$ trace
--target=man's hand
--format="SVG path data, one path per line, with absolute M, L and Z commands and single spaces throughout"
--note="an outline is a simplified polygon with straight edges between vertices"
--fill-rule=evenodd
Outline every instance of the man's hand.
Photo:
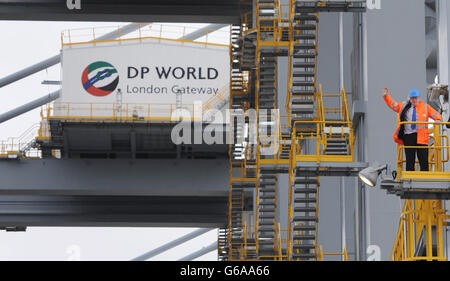
M 387 95 L 389 92 L 388 93 L 388 88 L 384 88 L 383 95 L 383 97 Z

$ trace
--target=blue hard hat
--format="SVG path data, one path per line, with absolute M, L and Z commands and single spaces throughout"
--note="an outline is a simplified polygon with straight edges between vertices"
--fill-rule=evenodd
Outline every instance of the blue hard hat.
M 410 99 L 411 98 L 416 97 L 420 97 L 420 93 L 419 90 L 415 89 L 412 89 L 409 94 Z

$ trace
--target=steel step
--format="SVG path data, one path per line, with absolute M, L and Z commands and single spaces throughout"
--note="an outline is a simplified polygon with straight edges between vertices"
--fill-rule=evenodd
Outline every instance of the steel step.
M 294 212 L 316 212 L 316 208 L 314 207 L 294 207 Z
M 313 184 L 318 185 L 319 183 L 317 179 L 311 178 L 306 179 L 302 179 L 296 178 L 298 179 L 295 179 L 294 183 L 297 184 Z
M 293 238 L 293 240 L 315 240 L 315 235 L 294 235 Z
M 318 218 L 313 216 L 296 216 L 292 219 L 297 222 L 297 221 L 301 221 L 303 222 L 308 221 L 312 221 L 317 222 L 318 220 Z
M 294 259 L 315 259 L 317 258 L 316 254 L 310 253 L 293 253 L 292 256 Z
M 315 20 L 313 21 L 318 21 L 318 19 L 316 15 L 314 14 L 297 14 L 295 15 L 294 16 L 294 20 L 306 20 L 310 21 Z
M 293 81 L 293 86 L 298 87 L 314 87 L 315 85 L 314 81 Z M 309 91 L 313 91 L 311 88 Z
M 275 214 L 273 213 L 269 214 L 263 214 L 259 215 L 259 218 L 262 219 L 273 219 L 275 218 Z
M 261 220 L 257 223 L 261 226 L 263 225 L 267 226 L 268 225 L 273 226 L 274 224 L 273 220 L 267 221 L 263 221 Z
M 315 49 L 316 47 L 316 45 L 315 44 L 307 43 L 299 43 L 294 45 L 294 50 L 303 49 Z
M 315 40 L 316 38 L 316 34 L 313 33 L 309 34 L 304 33 L 300 34 L 295 33 L 293 37 L 294 37 L 294 40 Z
M 272 239 L 274 238 L 274 234 L 270 235 L 271 234 L 267 235 L 269 234 L 259 234 L 258 236 L 258 240 L 259 238 Z
M 259 227 L 258 231 L 261 232 L 271 232 L 275 231 L 274 227 L 272 226 L 268 226 L 264 227 Z
M 316 203 L 316 198 L 295 198 L 294 201 L 294 203 Z
M 313 96 L 315 92 L 312 90 L 301 90 L 291 89 L 291 93 L 294 95 L 301 96 Z M 295 83 L 294 81 L 293 86 L 296 86 L 298 85 L 295 85 Z
M 314 62 L 294 62 L 293 65 L 294 68 L 312 68 L 316 66 L 316 63 Z M 313 82 L 313 84 L 312 87 L 314 84 Z M 310 81 L 309 83 L 311 83 Z
M 299 193 L 317 193 L 317 189 L 313 188 L 295 188 L 295 191 L 294 192 L 298 194 Z
M 314 231 L 316 230 L 316 226 L 314 225 L 298 225 L 293 227 L 294 231 Z
M 315 73 L 313 72 L 297 71 L 294 71 L 292 75 L 294 77 L 314 77 L 315 75 Z M 294 85 L 295 83 L 292 84 L 295 86 L 297 85 Z
M 297 30 L 316 30 L 316 25 L 314 24 L 296 24 L 295 26 L 294 24 L 294 29 Z
M 314 249 L 315 247 L 315 245 L 313 244 L 293 244 L 293 248 L 296 249 Z
M 307 52 L 309 53 L 301 52 L 297 52 L 299 53 L 294 53 L 293 57 L 296 58 L 315 58 L 317 55 L 317 53 L 313 52 Z
M 260 208 L 259 211 L 261 213 L 271 213 L 275 212 L 275 208 Z

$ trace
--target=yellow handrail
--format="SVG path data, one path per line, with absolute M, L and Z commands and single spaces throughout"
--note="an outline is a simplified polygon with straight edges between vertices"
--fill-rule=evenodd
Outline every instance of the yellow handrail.
M 321 244 L 318 248 L 318 261 L 324 261 L 324 256 L 341 256 L 343 257 L 343 261 L 349 261 L 348 251 L 347 250 L 347 246 L 345 246 L 343 252 L 326 253 L 323 251 L 323 247 Z
M 77 45 L 95 45 L 103 43 L 117 42 L 120 43 L 127 41 L 140 41 L 148 39 L 152 39 L 159 43 L 166 41 L 194 44 L 208 46 L 219 46 L 228 47 L 229 45 L 223 42 L 223 37 L 226 37 L 227 33 L 226 31 L 216 30 L 213 33 L 208 30 L 204 32 L 208 35 L 194 41 L 186 40 L 184 38 L 186 31 L 193 32 L 198 28 L 182 25 L 154 24 L 154 23 L 144 27 L 140 24 L 137 24 L 137 31 L 130 34 L 125 39 L 120 33 L 121 26 L 113 26 L 75 29 L 65 30 L 61 32 L 61 43 L 62 47 L 71 47 Z M 119 34 L 117 39 L 103 40 L 98 40 L 97 37 L 115 31 Z
M 448 136 L 440 133 L 440 127 L 445 125 L 450 124 L 450 122 L 438 122 L 440 123 L 433 122 L 417 121 L 419 122 L 406 121 L 402 122 L 399 122 L 399 125 L 410 124 L 423 124 L 434 125 L 431 131 L 430 138 L 434 140 L 433 144 L 429 146 L 408 146 L 397 144 L 397 173 L 400 179 L 404 178 L 404 175 L 408 173 L 408 171 L 404 171 L 403 165 L 406 161 L 404 158 L 403 149 L 406 148 L 424 149 L 428 149 L 432 153 L 429 153 L 429 171 L 423 173 L 430 174 L 430 180 L 432 180 L 432 174 L 435 173 L 450 173 L 450 172 L 444 172 L 442 164 L 449 161 L 450 155 L 450 146 L 448 142 Z M 442 140 L 445 139 L 448 145 L 442 145 Z M 443 159 L 443 155 L 447 156 Z

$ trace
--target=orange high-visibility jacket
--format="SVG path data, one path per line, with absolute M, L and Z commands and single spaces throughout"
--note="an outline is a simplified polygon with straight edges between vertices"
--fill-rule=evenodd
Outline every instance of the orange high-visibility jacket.
M 427 122 L 429 118 L 431 118 L 436 121 L 438 120 L 442 121 L 442 116 L 428 104 L 424 104 L 421 99 L 416 107 L 417 118 L 417 122 L 423 121 Z M 388 93 L 383 97 L 388 107 L 390 107 L 393 111 L 397 112 L 397 124 L 399 124 L 401 115 L 406 106 L 409 102 L 398 102 L 394 101 L 390 95 Z M 428 145 L 429 137 L 428 124 L 417 124 L 417 143 L 420 144 Z M 403 144 L 403 141 L 399 138 L 398 134 L 401 126 L 398 126 L 393 136 L 396 143 Z

